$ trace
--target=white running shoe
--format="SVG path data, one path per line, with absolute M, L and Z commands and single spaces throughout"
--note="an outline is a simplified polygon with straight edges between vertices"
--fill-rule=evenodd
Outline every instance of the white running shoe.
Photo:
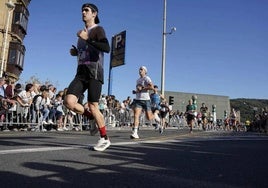
M 108 148 L 111 144 L 110 140 L 109 139 L 101 138 L 97 141 L 99 142 L 92 148 L 96 151 L 103 151 Z
M 70 130 L 66 127 L 61 128 L 65 131 L 66 131 Z
M 43 121 L 42 124 L 49 124 L 45 121 Z
M 50 124 L 54 124 L 54 123 L 50 118 L 50 121 L 49 119 L 47 123 Z
M 139 139 L 139 137 L 137 133 L 133 132 L 130 136 L 131 139 Z

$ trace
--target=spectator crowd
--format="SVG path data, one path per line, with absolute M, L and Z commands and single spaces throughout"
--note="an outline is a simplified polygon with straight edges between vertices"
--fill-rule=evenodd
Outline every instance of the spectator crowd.
M 4 78 L 0 78 L 0 130 L 27 131 L 56 131 L 79 130 L 83 130 L 90 129 L 93 123 L 95 122 L 82 115 L 77 114 L 69 110 L 64 106 L 63 102 L 67 89 L 57 91 L 57 88 L 51 84 L 43 85 L 36 83 L 27 83 L 24 87 L 22 84 L 13 82 Z M 162 128 L 169 126 L 188 127 L 192 130 L 193 127 L 203 130 L 222 129 L 227 130 L 239 130 L 245 128 L 237 120 L 236 113 L 233 108 L 229 115 L 225 114 L 223 120 L 215 120 L 212 114 L 204 102 L 199 110 L 191 108 L 192 113 L 186 112 L 182 112 L 174 110 L 170 110 L 163 119 L 165 119 L 164 124 Z M 100 96 L 99 103 L 99 109 L 104 116 L 106 125 L 113 127 L 123 127 L 121 126 L 131 127 L 133 123 L 133 111 L 131 107 L 132 100 L 130 96 L 121 102 L 113 95 L 107 96 L 103 94 Z M 146 120 L 145 114 L 142 114 L 140 124 L 149 126 L 153 125 L 157 128 L 159 122 Z M 83 103 L 83 96 L 81 96 L 80 103 Z M 189 119 L 195 120 L 190 122 Z

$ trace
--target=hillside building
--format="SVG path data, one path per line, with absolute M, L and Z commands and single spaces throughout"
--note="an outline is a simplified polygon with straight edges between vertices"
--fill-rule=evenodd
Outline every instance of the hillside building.
M 198 112 L 200 108 L 202 103 L 205 103 L 211 113 L 212 111 L 212 106 L 214 105 L 216 109 L 216 118 L 219 119 L 224 119 L 225 110 L 226 111 L 228 116 L 230 112 L 230 101 L 228 96 L 213 95 L 207 94 L 186 93 L 181 92 L 165 91 L 165 97 L 168 103 L 169 101 L 169 97 L 173 95 L 173 99 L 174 103 L 172 106 L 172 110 L 175 111 L 185 112 L 189 100 L 192 99 L 192 96 L 196 96 L 197 100 L 196 99 L 197 106 L 197 110 Z

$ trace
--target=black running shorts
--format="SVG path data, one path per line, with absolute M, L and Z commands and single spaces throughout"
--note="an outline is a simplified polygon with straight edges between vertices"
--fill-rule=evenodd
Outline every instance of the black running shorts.
M 102 88 L 102 84 L 100 81 L 93 79 L 86 80 L 80 79 L 76 77 L 70 84 L 67 91 L 67 96 L 68 94 L 72 94 L 74 95 L 79 99 L 86 90 L 87 90 L 88 95 L 87 100 L 88 98 L 88 102 L 99 102 L 99 100 L 101 93 Z

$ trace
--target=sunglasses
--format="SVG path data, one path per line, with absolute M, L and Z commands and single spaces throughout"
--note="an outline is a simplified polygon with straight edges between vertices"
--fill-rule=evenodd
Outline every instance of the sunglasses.
M 87 8 L 84 8 L 83 10 L 82 8 L 82 13 L 83 11 L 87 12 L 91 9 Z

